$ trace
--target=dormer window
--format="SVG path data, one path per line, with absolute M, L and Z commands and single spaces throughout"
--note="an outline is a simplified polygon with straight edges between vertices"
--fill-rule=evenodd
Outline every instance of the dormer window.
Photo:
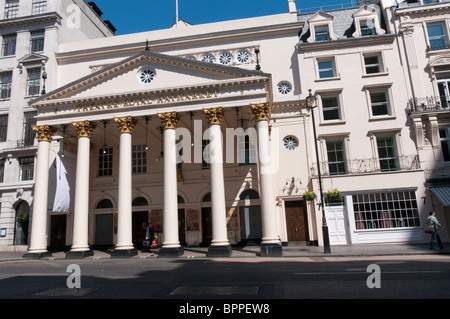
M 320 42 L 324 41 L 337 40 L 338 36 L 334 34 L 333 29 L 333 16 L 330 15 L 321 11 L 320 11 L 315 14 L 308 20 L 310 33 L 310 37 L 307 40 L 307 42 Z
M 318 25 L 320 26 L 315 26 L 315 40 L 316 42 L 321 41 L 326 41 L 330 40 L 330 35 L 328 25 Z
M 375 35 L 377 34 L 375 26 L 375 22 L 374 19 L 369 19 L 365 20 L 361 20 L 360 23 L 360 32 L 361 36 Z
M 355 28 L 355 32 L 353 33 L 353 37 L 357 38 L 366 36 L 381 35 L 385 34 L 385 30 L 380 27 L 380 23 L 381 17 L 380 8 L 374 4 L 369 5 L 364 5 L 353 14 Z

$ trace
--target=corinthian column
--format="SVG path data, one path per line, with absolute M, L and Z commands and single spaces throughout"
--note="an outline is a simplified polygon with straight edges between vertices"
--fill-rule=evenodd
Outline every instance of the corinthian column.
M 119 170 L 118 209 L 118 219 L 117 242 L 111 256 L 114 257 L 129 257 L 137 255 L 137 251 L 134 247 L 132 241 L 132 132 L 137 122 L 136 118 L 130 117 L 126 117 L 114 118 L 114 121 L 117 123 L 120 134 L 120 147 Z
M 183 255 L 183 250 L 180 246 L 178 228 L 178 213 L 177 190 L 176 150 L 176 139 L 175 130 L 180 117 L 176 112 L 158 113 L 164 132 L 164 198 L 163 221 L 163 230 L 164 238 L 163 245 L 159 252 L 158 257 L 177 257 Z
M 269 131 L 270 103 L 251 104 L 253 116 L 256 123 L 258 146 L 258 157 L 260 173 L 260 190 L 262 222 L 262 239 L 260 253 L 261 256 L 282 256 L 282 247 L 277 232 L 277 223 L 275 211 L 275 196 L 273 184 L 272 166 L 271 159 L 269 137 Z
M 223 151 L 221 125 L 224 114 L 223 109 L 221 107 L 217 108 L 203 109 L 210 127 L 210 142 L 209 146 L 210 158 L 211 186 L 212 223 L 212 239 L 210 247 L 208 249 L 208 256 L 213 257 L 227 257 L 231 255 L 232 251 L 227 236 L 226 213 L 225 193 L 223 167 Z
M 38 258 L 51 256 L 51 253 L 47 251 L 47 204 L 48 192 L 49 170 L 49 157 L 50 143 L 53 135 L 57 129 L 47 125 L 42 125 L 40 126 L 34 126 L 33 130 L 37 133 L 38 143 L 36 173 L 34 192 L 32 220 L 30 244 L 28 248 L 28 252 L 22 257 L 29 258 Z
M 96 125 L 89 121 L 82 121 L 80 122 L 73 122 L 73 126 L 76 128 L 78 137 L 77 162 L 76 169 L 76 178 L 75 195 L 74 212 L 73 239 L 71 249 L 66 255 L 66 258 L 81 258 L 94 255 L 88 244 L 89 197 L 90 143 L 91 134 Z

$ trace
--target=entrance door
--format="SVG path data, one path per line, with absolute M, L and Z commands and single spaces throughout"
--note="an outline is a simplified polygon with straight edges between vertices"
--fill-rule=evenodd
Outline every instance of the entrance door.
M 142 248 L 142 244 L 144 239 L 145 241 L 146 228 L 148 221 L 148 212 L 144 211 L 145 212 L 133 212 L 132 215 L 132 241 L 135 248 Z
M 206 207 L 202 208 L 202 246 L 208 246 L 211 244 L 212 238 L 212 211 L 210 207 Z
M 329 206 L 325 208 L 327 223 L 329 230 L 329 237 L 331 245 L 347 244 L 346 228 L 345 223 L 344 206 Z
M 258 245 L 261 243 L 262 235 L 262 229 L 261 210 L 259 205 L 257 206 L 244 206 L 239 208 L 240 214 L 241 243 L 248 245 Z
M 112 245 L 113 243 L 113 214 L 97 214 L 96 216 L 95 233 L 95 244 L 98 245 Z
M 285 208 L 286 222 L 288 241 L 291 242 L 304 242 L 309 240 L 307 225 L 308 225 L 307 221 L 306 208 L 303 201 L 285 201 Z
M 66 237 L 66 223 L 67 219 L 66 215 L 52 215 L 51 218 L 51 225 L 50 246 L 50 250 L 56 251 L 65 249 Z

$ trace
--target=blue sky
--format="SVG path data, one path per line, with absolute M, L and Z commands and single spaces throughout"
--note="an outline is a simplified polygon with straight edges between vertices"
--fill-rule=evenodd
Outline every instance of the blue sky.
M 103 12 L 102 19 L 109 19 L 117 29 L 116 35 L 170 28 L 174 21 L 176 13 L 176 0 L 95 0 L 96 3 Z M 193 24 L 199 24 L 245 18 L 275 14 L 286 13 L 288 0 L 179 0 L 179 17 L 186 21 Z M 355 0 L 295 0 L 298 9 L 349 3 L 357 1 Z

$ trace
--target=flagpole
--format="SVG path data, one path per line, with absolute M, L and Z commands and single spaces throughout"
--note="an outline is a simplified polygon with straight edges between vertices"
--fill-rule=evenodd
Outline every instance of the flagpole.
M 178 0 L 176 0 L 176 21 L 175 23 L 177 27 L 178 25 L 179 17 L 178 4 Z

